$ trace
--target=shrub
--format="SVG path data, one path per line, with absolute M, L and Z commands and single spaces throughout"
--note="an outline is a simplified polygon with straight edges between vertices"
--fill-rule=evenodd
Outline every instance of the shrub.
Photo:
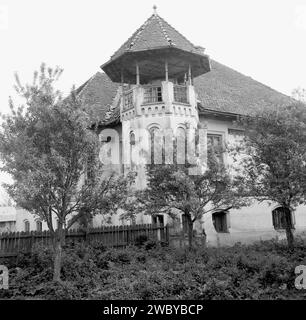
M 35 247 L 31 255 L 21 255 L 18 260 L 10 264 L 10 290 L 0 290 L 0 298 L 29 299 L 37 298 L 50 299 L 199 299 L 272 299 L 305 298 L 305 294 L 294 287 L 294 270 L 297 265 L 306 263 L 305 247 L 300 243 L 294 252 L 289 252 L 283 244 L 272 241 L 266 241 L 247 246 L 239 244 L 232 247 L 222 248 L 197 248 L 193 250 L 164 247 L 149 239 L 141 239 L 142 246 L 129 246 L 123 249 L 105 248 L 99 242 L 89 245 L 81 244 L 67 245 L 63 251 L 62 283 L 52 283 L 52 253 L 50 249 L 39 246 Z
M 140 247 L 144 245 L 148 240 L 148 239 L 147 235 L 143 234 L 140 235 L 135 238 L 135 245 L 138 247 Z

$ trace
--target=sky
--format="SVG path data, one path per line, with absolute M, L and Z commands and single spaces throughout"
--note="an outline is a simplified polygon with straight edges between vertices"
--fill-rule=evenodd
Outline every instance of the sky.
M 0 0 L 0 113 L 8 113 L 8 96 L 13 95 L 14 73 L 18 72 L 22 82 L 31 82 L 33 72 L 44 62 L 51 67 L 58 65 L 63 68 L 64 72 L 58 85 L 63 92 L 68 92 L 73 85 L 80 86 L 99 70 L 99 66 L 107 61 L 110 57 L 153 12 L 152 6 L 157 5 L 157 13 L 192 42 L 205 48 L 205 53 L 209 54 L 211 58 L 259 81 L 283 93 L 290 95 L 293 89 L 297 87 L 306 88 L 306 0 L 190 0 L 186 1 L 168 0 L 106 0 L 73 0 L 26 0 Z M 0 174 L 0 182 L 8 181 L 8 177 Z

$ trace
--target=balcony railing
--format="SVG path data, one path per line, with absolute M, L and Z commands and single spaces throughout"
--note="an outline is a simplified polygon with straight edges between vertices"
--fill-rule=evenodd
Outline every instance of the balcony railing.
M 160 86 L 144 86 L 144 97 L 143 102 L 144 104 L 149 103 L 161 102 L 163 101 L 162 96 L 162 87 Z
M 123 97 L 124 102 L 123 107 L 124 110 L 127 110 L 133 107 L 133 91 L 131 88 L 131 90 L 124 92 Z
M 184 103 L 188 103 L 187 90 L 187 86 L 181 85 L 175 85 L 173 86 L 174 92 L 174 100 L 175 102 Z

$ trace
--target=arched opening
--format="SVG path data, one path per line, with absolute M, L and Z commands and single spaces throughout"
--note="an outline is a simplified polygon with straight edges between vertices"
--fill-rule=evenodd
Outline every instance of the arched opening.
M 178 128 L 177 128 L 175 141 L 174 150 L 174 161 L 178 164 L 186 164 L 187 147 L 187 143 L 186 132 L 184 128 L 180 127 Z
M 228 211 L 217 211 L 212 214 L 212 219 L 215 230 L 219 233 L 228 233 L 229 231 L 229 221 Z
M 39 220 L 37 220 L 36 223 L 36 231 L 42 232 L 42 222 Z
M 28 220 L 24 220 L 24 231 L 26 232 L 30 232 L 30 222 Z
M 135 157 L 134 150 L 135 150 L 136 140 L 135 134 L 132 130 L 130 133 L 129 140 L 130 138 L 130 151 L 129 153 L 131 170 L 134 170 L 136 165 L 134 157 Z
M 286 225 L 287 225 L 286 221 L 286 217 L 288 218 L 288 222 L 291 229 L 295 228 L 294 227 L 292 212 L 287 208 L 280 206 L 272 210 L 272 215 L 273 225 L 275 230 L 279 230 L 286 229 Z
M 150 136 L 150 150 L 151 164 L 161 164 L 163 163 L 164 155 L 164 138 L 161 131 L 158 127 L 153 127 L 149 130 Z

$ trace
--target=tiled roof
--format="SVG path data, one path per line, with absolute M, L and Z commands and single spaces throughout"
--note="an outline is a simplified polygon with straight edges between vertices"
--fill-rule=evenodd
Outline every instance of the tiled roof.
M 120 48 L 115 52 L 111 59 L 115 59 L 117 58 L 126 52 L 132 52 L 164 47 L 175 47 L 190 52 L 201 53 L 201 51 L 169 24 L 157 14 L 153 14 Z
M 194 83 L 200 104 L 200 112 L 205 109 L 240 114 L 249 114 L 261 108 L 266 108 L 272 105 L 283 105 L 292 103 L 294 100 L 287 96 L 257 81 L 234 70 L 211 59 L 212 70 L 209 72 L 194 79 Z M 102 124 L 109 124 L 115 121 L 119 121 L 119 105 L 117 99 L 115 99 L 118 88 L 118 84 L 112 82 L 105 73 L 98 72 L 82 86 L 78 90 L 85 99 L 89 112 L 96 120 Z
M 119 85 L 111 81 L 105 73 L 98 72 L 81 86 L 77 90 L 78 95 L 83 101 L 89 114 L 93 120 L 105 125 L 109 123 L 112 123 L 118 119 L 120 115 L 119 112 L 119 105 L 116 105 L 115 100 Z
M 267 108 L 272 105 L 284 105 L 292 103 L 293 99 L 261 83 L 230 68 L 211 59 L 211 71 L 194 79 L 194 83 L 200 104 L 202 109 L 208 109 L 226 112 L 230 112 L 240 114 L 252 114 L 253 112 L 263 108 Z

